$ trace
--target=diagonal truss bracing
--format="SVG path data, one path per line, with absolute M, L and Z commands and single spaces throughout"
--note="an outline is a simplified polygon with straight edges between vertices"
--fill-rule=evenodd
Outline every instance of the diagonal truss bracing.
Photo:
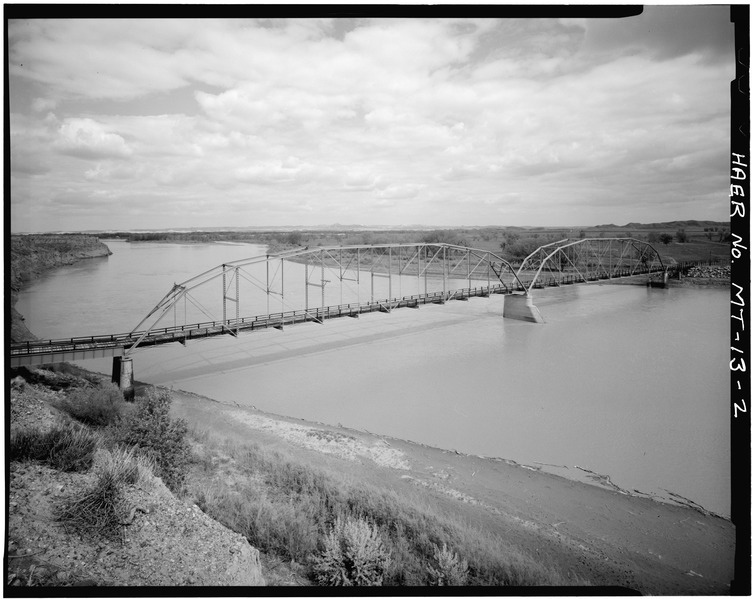
M 155 343 L 158 335 L 169 335 L 176 339 L 227 333 L 237 335 L 240 330 L 265 325 L 280 328 L 286 323 L 307 321 L 320 322 L 335 315 L 355 315 L 376 309 L 383 311 L 430 302 L 438 302 L 527 289 L 507 261 L 490 251 L 448 244 L 420 243 L 307 247 L 260 255 L 222 264 L 175 285 L 131 332 L 135 341 L 128 352 L 139 346 Z M 172 314 L 172 326 L 164 326 L 167 314 Z M 209 321 L 195 322 L 206 317 Z M 187 312 L 193 310 L 193 319 Z
M 586 238 L 577 240 L 565 239 L 542 246 L 526 257 L 517 271 L 518 278 L 525 281 L 526 290 L 540 287 L 561 285 L 645 274 L 663 273 L 665 268 L 659 254 L 651 244 L 632 238 Z

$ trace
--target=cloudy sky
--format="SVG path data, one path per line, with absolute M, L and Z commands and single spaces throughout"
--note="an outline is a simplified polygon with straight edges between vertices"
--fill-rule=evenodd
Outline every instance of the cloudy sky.
M 729 83 L 733 78 L 733 29 L 727 6 L 648 6 L 640 16 L 623 19 L 398 19 L 122 20 L 31 19 L 9 21 L 11 231 L 341 224 L 384 225 L 519 225 L 566 226 L 690 219 L 728 220 Z

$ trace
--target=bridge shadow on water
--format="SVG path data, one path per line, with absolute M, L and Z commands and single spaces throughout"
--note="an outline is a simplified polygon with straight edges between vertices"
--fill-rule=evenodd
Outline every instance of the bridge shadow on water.
M 433 330 L 467 324 L 471 320 L 486 317 L 501 320 L 503 301 L 498 297 L 491 300 L 495 306 L 484 309 L 480 305 L 469 311 L 465 302 L 457 302 L 455 310 L 444 306 L 426 306 L 417 311 L 400 310 L 389 313 L 375 313 L 364 315 L 357 319 L 340 319 L 326 320 L 323 324 L 311 323 L 301 324 L 281 331 L 273 329 L 251 333 L 241 333 L 237 338 L 226 336 L 191 342 L 186 346 L 175 344 L 137 350 L 133 356 L 138 377 L 142 380 L 161 385 L 226 372 L 253 368 L 260 365 L 283 361 L 293 361 L 301 357 L 361 345 L 376 344 L 382 341 L 420 334 Z M 476 299 L 470 301 L 480 303 L 488 300 Z

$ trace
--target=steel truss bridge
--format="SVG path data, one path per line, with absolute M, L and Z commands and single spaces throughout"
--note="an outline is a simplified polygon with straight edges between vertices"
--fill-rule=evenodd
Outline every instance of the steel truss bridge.
M 666 269 L 659 254 L 652 245 L 632 238 L 586 238 L 575 240 L 566 239 L 541 246 L 525 258 L 517 270 L 517 275 L 525 280 L 526 291 L 547 287 L 606 280 L 616 278 L 657 273 L 665 273 Z
M 89 336 L 13 343 L 10 348 L 10 366 L 15 366 L 106 357 L 126 358 L 137 348 L 211 337 L 286 326 L 306 322 L 322 323 L 328 319 L 372 312 L 390 312 L 395 309 L 500 294 L 529 298 L 533 289 L 640 275 L 663 275 L 666 270 L 657 251 L 648 243 L 628 238 L 564 240 L 539 247 L 516 267 L 492 251 L 447 244 L 392 244 L 298 248 L 274 254 L 261 255 L 217 266 L 172 287 L 130 333 Z

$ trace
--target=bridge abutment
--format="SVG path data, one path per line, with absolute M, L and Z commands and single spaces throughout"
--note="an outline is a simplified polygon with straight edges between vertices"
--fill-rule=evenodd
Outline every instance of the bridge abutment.
M 537 307 L 533 304 L 531 295 L 523 293 L 513 293 L 504 297 L 504 302 L 503 317 L 530 322 L 541 323 L 545 322 L 540 313 Z
M 133 364 L 131 358 L 116 355 L 113 359 L 112 382 L 117 384 L 121 390 L 126 401 L 134 401 L 135 391 L 133 385 Z

